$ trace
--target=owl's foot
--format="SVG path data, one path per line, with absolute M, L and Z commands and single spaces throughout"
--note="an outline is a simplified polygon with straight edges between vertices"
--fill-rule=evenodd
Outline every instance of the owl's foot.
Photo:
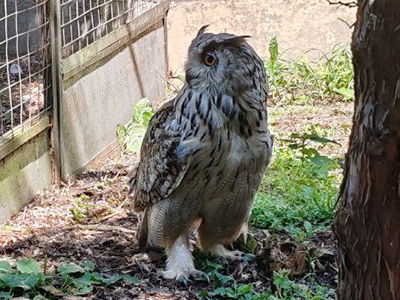
M 194 265 L 192 256 L 190 251 L 188 242 L 187 237 L 181 236 L 176 240 L 172 246 L 166 250 L 167 254 L 167 265 L 166 270 L 162 272 L 162 276 L 166 279 L 174 279 L 182 284 L 186 285 L 190 277 L 197 279 L 198 278 L 205 278 L 209 280 L 207 275 L 203 272 L 196 270 Z
M 212 255 L 214 255 L 218 256 L 221 261 L 225 264 L 228 264 L 228 260 L 235 261 L 239 261 L 243 263 L 246 262 L 246 254 L 240 251 L 236 250 L 232 251 L 227 249 L 222 245 L 218 244 L 214 246 L 209 250 Z
M 245 258 L 246 254 L 240 251 L 236 250 L 232 251 L 227 249 L 222 245 L 220 244 L 218 244 L 214 246 L 209 250 L 212 255 L 214 255 L 226 258 L 226 259 L 235 260 L 242 260 Z
M 208 275 L 204 272 L 197 270 L 193 268 L 192 270 L 185 270 L 173 269 L 167 270 L 162 272 L 162 276 L 166 279 L 175 280 L 183 285 L 187 286 L 189 281 L 190 281 L 190 278 L 201 280 L 205 280 L 209 282 L 210 280 Z

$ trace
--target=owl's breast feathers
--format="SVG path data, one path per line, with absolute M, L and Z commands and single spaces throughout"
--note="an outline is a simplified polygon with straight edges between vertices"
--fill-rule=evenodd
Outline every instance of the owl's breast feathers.
M 268 163 L 272 146 L 267 124 L 267 113 L 265 103 L 254 101 L 257 95 L 250 93 L 246 93 L 241 100 L 242 106 L 236 97 L 213 95 L 208 93 L 200 94 L 191 91 L 184 88 L 176 98 L 162 106 L 152 118 L 142 144 L 140 162 L 132 173 L 129 190 L 135 211 L 143 211 L 147 206 L 169 197 L 184 182 L 193 182 L 194 177 L 204 177 L 204 181 L 211 182 L 210 174 L 216 173 L 212 169 L 220 173 L 234 165 L 242 164 L 241 170 L 245 170 L 247 164 L 254 165 L 253 160 L 259 164 L 255 175 L 260 179 Z M 192 179 L 188 181 L 183 179 L 187 177 Z M 187 186 L 188 190 L 194 188 Z M 266 97 L 265 93 L 262 98 Z

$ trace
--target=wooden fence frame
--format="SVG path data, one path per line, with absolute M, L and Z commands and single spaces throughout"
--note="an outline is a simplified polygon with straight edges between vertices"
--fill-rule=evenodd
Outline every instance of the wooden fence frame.
M 165 61 L 168 71 L 168 58 L 166 30 L 166 20 L 168 11 L 170 4 L 170 0 L 165 0 L 153 8 L 148 10 L 138 17 L 112 32 L 104 37 L 66 58 L 62 60 L 61 43 L 61 21 L 60 0 L 50 0 L 50 9 L 49 14 L 50 26 L 51 48 L 52 97 L 51 101 L 52 105 L 51 113 L 39 117 L 28 129 L 20 130 L 15 130 L 11 136 L 5 135 L 0 141 L 0 167 L 6 163 L 10 156 L 40 135 L 41 138 L 48 136 L 49 142 L 49 150 L 51 161 L 51 179 L 52 183 L 60 183 L 62 174 L 60 138 L 60 103 L 62 100 L 64 89 L 80 79 L 87 70 L 95 69 L 101 65 L 104 58 L 116 52 L 121 48 L 126 46 L 130 41 L 143 34 L 150 28 L 161 21 L 163 22 L 164 32 Z M 0 196 L 0 223 L 5 220 L 1 215 L 4 204 Z M 23 204 L 27 203 L 31 199 L 16 199 Z M 37 191 L 33 191 L 31 197 L 32 199 Z M 19 169 L 14 172 L 24 172 Z M 47 130 L 48 134 L 43 135 Z M 16 211 L 14 209 L 10 214 Z

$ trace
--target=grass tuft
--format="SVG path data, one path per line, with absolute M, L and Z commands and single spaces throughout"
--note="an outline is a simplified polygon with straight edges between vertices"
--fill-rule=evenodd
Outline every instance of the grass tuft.
M 273 38 L 269 44 L 270 59 L 266 61 L 266 67 L 270 82 L 270 91 L 273 100 L 283 104 L 295 103 L 304 104 L 311 104 L 323 101 L 352 101 L 354 98 L 354 75 L 352 62 L 352 58 L 349 46 L 338 46 L 330 54 L 323 54 L 318 51 L 321 57 L 317 62 L 311 62 L 307 57 L 308 51 L 295 60 L 285 60 L 281 58 L 277 39 Z
M 281 147 L 276 147 L 273 160 L 264 177 L 255 202 L 250 222 L 254 227 L 270 229 L 277 231 L 284 231 L 298 240 L 317 232 L 327 230 L 333 220 L 336 200 L 341 179 L 340 166 L 336 159 L 320 154 L 319 149 L 333 142 L 324 137 L 319 137 L 313 130 L 302 134 L 291 134 L 289 139 L 281 140 Z

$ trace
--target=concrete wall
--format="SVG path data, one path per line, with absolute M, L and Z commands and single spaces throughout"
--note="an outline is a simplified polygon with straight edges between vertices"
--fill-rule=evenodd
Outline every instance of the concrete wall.
M 18 48 L 18 54 L 23 55 L 29 52 L 35 51 L 42 46 L 40 42 L 42 33 L 40 29 L 33 30 L 38 27 L 41 22 L 40 19 L 40 11 L 43 7 L 43 5 L 38 8 L 35 8 L 36 0 L 0 0 L 0 19 L 4 18 L 5 12 L 8 17 L 0 22 L 0 53 L 4 55 L 6 52 L 6 44 L 1 44 L 6 38 L 6 29 L 7 27 L 8 47 L 8 53 L 11 57 L 15 57 L 17 53 L 17 46 Z M 17 14 L 14 12 L 20 12 Z
M 265 58 L 269 56 L 268 51 L 269 42 L 272 37 L 277 36 L 280 50 L 286 51 L 284 56 L 293 58 L 304 51 L 314 48 L 327 52 L 331 51 L 335 45 L 342 43 L 349 43 L 352 31 L 346 23 L 351 24 L 355 22 L 356 9 L 352 8 L 332 6 L 325 0 L 266 0 L 262 1 L 254 0 L 173 0 L 168 18 L 168 29 L 169 59 L 170 69 L 174 71 L 181 69 L 186 58 L 188 46 L 200 27 L 206 24 L 211 24 L 209 32 L 227 32 L 251 35 L 250 42 L 259 54 Z

